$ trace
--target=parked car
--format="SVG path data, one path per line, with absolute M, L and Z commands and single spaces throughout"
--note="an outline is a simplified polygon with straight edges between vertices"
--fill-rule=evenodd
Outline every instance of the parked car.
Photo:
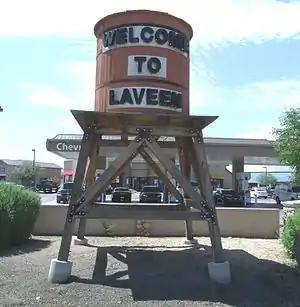
M 57 192 L 57 203 L 59 203 L 64 202 L 62 203 L 67 204 L 68 203 L 72 193 L 73 183 L 74 182 L 64 182 L 59 188 Z
M 94 203 L 96 204 L 103 203 L 106 201 L 106 193 L 101 193 L 97 198 Z
M 296 200 L 300 199 L 300 186 L 293 186 L 291 187 L 287 185 L 283 184 L 281 185 L 277 185 L 275 188 L 274 193 L 272 198 L 277 201 L 275 202 L 280 205 L 281 201 L 289 201 Z
M 111 195 L 113 193 L 113 189 L 110 185 L 106 190 L 105 193 L 107 195 Z
M 169 193 L 168 198 L 168 202 L 172 204 L 177 203 L 179 202 L 175 196 L 173 194 Z
M 162 201 L 162 195 L 160 187 L 156 186 L 152 186 L 148 185 L 150 186 L 144 186 L 141 191 L 140 194 L 140 203 L 161 203 Z
M 254 197 L 261 198 L 267 199 L 268 197 L 268 193 L 266 189 L 267 188 L 255 187 L 250 190 L 250 194 L 251 198 L 256 198 Z
M 219 190 L 215 191 L 214 196 L 216 205 L 227 206 L 240 207 L 244 206 L 244 200 L 242 195 L 232 189 L 217 189 Z
M 123 187 L 117 187 L 113 190 L 112 195 L 112 202 L 131 202 L 131 192 L 129 188 Z
M 36 186 L 36 190 L 39 191 L 43 191 L 45 193 L 57 193 L 57 192 L 59 188 L 58 184 L 52 180 L 48 179 L 44 180 L 43 180 L 38 184 Z
M 275 190 L 275 188 L 269 188 L 267 189 L 268 197 L 273 197 Z

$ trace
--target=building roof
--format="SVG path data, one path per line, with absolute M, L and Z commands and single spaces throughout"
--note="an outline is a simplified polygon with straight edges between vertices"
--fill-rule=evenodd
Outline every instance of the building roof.
M 244 168 L 244 172 L 251 173 L 287 173 L 289 174 L 293 172 L 293 170 L 290 166 L 278 165 L 246 165 L 245 163 Z M 231 164 L 225 167 L 230 173 L 232 173 L 232 166 Z
M 6 164 L 10 166 L 20 166 L 26 164 L 31 164 L 34 162 L 31 160 L 17 160 L 5 159 L 1 159 L 0 161 L 1 161 Z M 42 162 L 35 162 L 36 166 L 42 168 L 43 168 L 62 169 L 63 168 L 54 163 Z

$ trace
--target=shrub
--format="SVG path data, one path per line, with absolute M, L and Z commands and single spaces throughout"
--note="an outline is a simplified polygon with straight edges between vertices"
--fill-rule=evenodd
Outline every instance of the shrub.
M 297 207 L 294 212 L 294 213 L 287 216 L 283 230 L 282 236 L 282 240 L 283 244 L 286 249 L 289 256 L 294 258 L 295 256 L 295 241 L 296 233 L 300 231 L 300 207 Z
M 37 193 L 22 186 L 10 183 L 0 183 L 0 249 L 13 245 L 17 245 L 22 243 L 29 238 L 33 229 L 36 220 L 38 216 L 41 203 L 41 198 Z

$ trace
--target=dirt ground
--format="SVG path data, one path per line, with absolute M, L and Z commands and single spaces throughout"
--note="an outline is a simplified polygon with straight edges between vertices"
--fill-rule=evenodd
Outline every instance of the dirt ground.
M 61 285 L 54 285 L 47 282 L 47 277 L 50 260 L 57 257 L 60 241 L 59 237 L 36 237 L 25 245 L 0 254 L 0 306 L 143 306 L 234 306 L 238 307 L 249 306 L 253 307 L 268 306 L 272 307 L 283 306 L 300 307 L 300 277 L 296 274 L 295 263 L 286 257 L 279 240 L 248 239 L 238 238 L 223 238 L 223 245 L 226 259 L 230 261 L 232 272 L 232 283 L 228 285 L 218 285 L 208 278 L 207 263 L 211 261 L 210 242 L 208 238 L 199 238 L 197 246 L 188 246 L 184 244 L 184 238 L 111 238 L 89 238 L 90 246 L 72 246 L 70 258 L 73 262 L 72 275 L 68 283 Z

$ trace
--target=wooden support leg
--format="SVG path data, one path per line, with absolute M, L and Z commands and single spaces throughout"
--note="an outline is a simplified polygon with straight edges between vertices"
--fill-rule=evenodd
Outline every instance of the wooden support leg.
M 97 166 L 97 161 L 99 154 L 99 146 L 95 147 L 97 148 L 92 147 L 91 150 L 89 157 L 89 164 L 87 170 L 86 177 L 86 188 L 90 187 L 93 183 L 95 180 L 95 174 Z M 73 243 L 75 245 L 88 245 L 88 241 L 86 237 L 85 239 L 85 234 L 87 219 L 85 218 L 80 218 L 77 236 L 77 238 L 74 238 Z M 88 207 L 92 206 L 89 203 Z
M 180 166 L 181 174 L 185 177 L 190 181 L 191 173 L 191 165 L 189 157 L 189 152 L 185 140 L 183 139 L 176 138 L 176 142 L 178 150 L 179 162 Z M 194 241 L 193 228 L 193 221 L 191 220 L 186 220 L 185 223 L 185 228 L 186 238 L 188 242 L 192 242 Z M 189 197 L 188 196 L 185 191 L 184 194 L 184 200 L 185 200 Z M 187 205 L 186 200 L 185 202 L 186 207 Z
M 213 261 L 208 264 L 208 271 L 211 279 L 219 283 L 227 284 L 231 282 L 231 276 L 230 265 L 228 261 L 224 261 L 223 256 L 223 251 L 220 232 L 217 214 L 215 206 L 214 198 L 212 192 L 212 187 L 210 179 L 209 169 L 207 159 L 205 148 L 203 141 L 203 136 L 202 131 L 197 131 L 196 136 L 194 139 L 193 146 L 191 146 L 191 158 L 194 170 L 194 172 L 198 182 L 203 195 L 206 201 L 206 205 L 210 212 L 210 217 L 208 220 L 208 227 L 211 240 Z M 190 140 L 192 144 L 192 140 L 190 139 Z
M 195 168 L 195 174 L 202 190 L 203 195 L 206 200 L 208 208 L 212 211 L 212 218 L 208 220 L 208 224 L 210 232 L 211 241 L 213 253 L 213 258 L 214 262 L 223 262 L 222 249 L 222 245 L 218 221 L 212 189 L 206 153 L 203 141 L 202 130 L 194 139 L 194 145 L 191 151 L 193 165 Z
M 57 259 L 52 259 L 49 271 L 48 280 L 53 283 L 61 283 L 66 281 L 69 277 L 71 273 L 72 267 L 72 262 L 68 261 L 69 254 L 72 237 L 74 230 L 75 219 L 72 215 L 73 207 L 76 203 L 79 196 L 82 192 L 82 187 L 88 159 L 89 152 L 92 145 L 96 137 L 93 131 L 86 131 L 83 136 L 83 138 L 80 151 L 75 175 L 70 203 L 68 209 L 64 228 L 63 232 L 59 251 Z

